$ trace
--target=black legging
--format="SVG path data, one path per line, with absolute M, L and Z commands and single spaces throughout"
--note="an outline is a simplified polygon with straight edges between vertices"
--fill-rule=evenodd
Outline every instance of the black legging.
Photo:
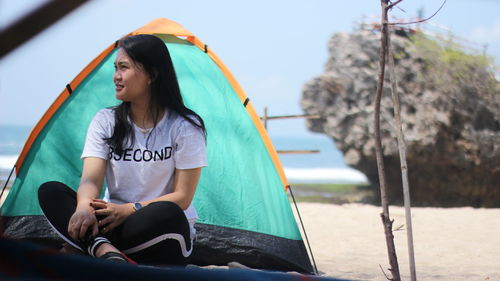
M 108 233 L 97 235 L 106 238 L 116 247 L 136 262 L 148 264 L 187 265 L 187 258 L 192 250 L 192 242 L 190 238 L 190 227 L 183 211 L 178 205 L 172 202 L 163 201 L 153 203 L 140 209 L 132 214 L 120 225 Z M 39 202 L 45 216 L 56 231 L 65 241 L 86 251 L 88 245 L 84 242 L 72 240 L 67 231 L 69 221 L 76 208 L 77 203 L 76 192 L 61 182 L 48 182 L 41 185 L 38 191 Z

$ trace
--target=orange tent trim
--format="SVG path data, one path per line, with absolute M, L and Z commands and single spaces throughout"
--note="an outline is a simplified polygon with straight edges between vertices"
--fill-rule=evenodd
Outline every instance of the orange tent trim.
M 213 61 L 217 64 L 222 71 L 237 94 L 243 104 L 248 97 L 229 70 L 215 54 L 200 40 L 190 32 L 176 22 L 162 18 L 160 18 L 150 22 L 144 26 L 128 34 L 127 36 L 142 34 L 169 34 L 180 37 L 187 37 L 185 39 L 208 54 Z M 31 147 L 43 128 L 59 108 L 70 95 L 66 88 L 58 97 L 45 113 L 31 132 L 16 163 L 16 173 L 18 174 Z M 289 185 L 277 153 L 272 143 L 270 138 L 252 104 L 249 101 L 246 106 L 247 111 L 262 138 L 280 177 L 284 188 L 287 189 Z M 86 76 L 115 48 L 114 42 L 99 55 L 86 67 L 77 75 L 69 85 L 72 89 L 76 89 Z
M 40 133 L 47 123 L 52 117 L 64 102 L 70 95 L 68 88 L 66 87 L 51 105 L 44 114 L 32 130 L 17 160 L 15 165 L 16 169 L 16 174 L 18 174 L 23 164 L 26 157 L 34 142 Z M 100 54 L 71 81 L 68 85 L 72 90 L 76 89 L 83 80 L 114 48 L 115 44 L 112 44 L 107 48 Z

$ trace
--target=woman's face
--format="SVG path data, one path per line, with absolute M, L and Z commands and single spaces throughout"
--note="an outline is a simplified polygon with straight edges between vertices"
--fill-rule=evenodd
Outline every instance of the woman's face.
M 148 102 L 150 91 L 150 79 L 148 74 L 144 70 L 142 66 L 135 63 L 127 54 L 123 49 L 119 49 L 114 63 L 115 71 L 113 77 L 114 85 L 115 83 L 116 98 L 123 101 L 135 103 L 138 102 L 143 103 Z

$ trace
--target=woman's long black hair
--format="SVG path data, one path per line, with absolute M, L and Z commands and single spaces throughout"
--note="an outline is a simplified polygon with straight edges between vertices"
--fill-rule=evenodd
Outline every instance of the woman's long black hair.
M 195 126 L 201 129 L 206 134 L 205 126 L 201 117 L 193 111 L 184 105 L 173 64 L 167 48 L 164 42 L 159 38 L 152 35 L 141 34 L 127 37 L 119 41 L 119 46 L 137 65 L 142 66 L 151 79 L 151 94 L 149 106 L 149 111 L 153 118 L 155 126 L 158 122 L 162 112 L 172 111 L 178 114 Z M 132 146 L 134 141 L 134 133 L 132 125 L 129 120 L 131 109 L 130 102 L 123 102 L 114 109 L 115 115 L 115 125 L 112 137 L 106 139 L 107 143 L 114 148 L 115 153 L 122 155 L 123 151 L 124 140 L 130 139 Z

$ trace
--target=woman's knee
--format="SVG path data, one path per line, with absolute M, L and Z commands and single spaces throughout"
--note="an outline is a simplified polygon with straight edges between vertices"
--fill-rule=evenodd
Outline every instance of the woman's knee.
M 183 211 L 175 202 L 167 201 L 157 201 L 159 202 L 154 202 L 148 205 L 147 208 L 155 211 L 153 212 L 178 214 L 183 213 Z
M 53 194 L 57 194 L 64 191 L 69 188 L 64 184 L 60 182 L 56 181 L 50 181 L 44 183 L 39 187 L 38 192 L 39 197 L 42 196 L 49 196 Z
M 153 228 L 163 232 L 170 230 L 182 233 L 188 230 L 188 223 L 184 212 L 176 203 L 168 201 L 161 201 L 152 203 L 139 210 L 134 216 L 130 218 L 130 222 L 134 225 L 141 225 L 147 228 Z
M 53 201 L 52 198 L 55 197 L 59 196 L 60 194 L 65 192 L 65 190 L 69 188 L 64 184 L 60 182 L 54 181 L 44 182 L 39 188 L 38 191 L 38 198 L 40 202 L 49 201 Z
M 52 182 L 47 182 L 41 185 L 38 190 L 38 199 L 40 206 L 44 212 L 49 208 L 51 209 L 58 208 L 55 206 L 65 206 L 68 204 L 76 204 L 76 192 L 63 183 L 55 181 L 50 181 Z

